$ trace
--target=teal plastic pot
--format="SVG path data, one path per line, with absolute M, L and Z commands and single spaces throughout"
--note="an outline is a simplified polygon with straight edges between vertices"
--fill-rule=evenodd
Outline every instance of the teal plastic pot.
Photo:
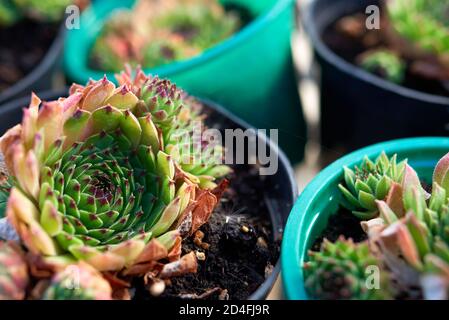
M 299 98 L 293 66 L 290 39 L 294 23 L 294 0 L 222 0 L 222 4 L 235 4 L 247 9 L 254 19 L 235 35 L 192 59 L 173 63 L 144 71 L 147 73 L 170 79 L 193 95 L 213 100 L 225 106 L 233 113 L 258 128 L 270 129 L 274 128 L 279 129 L 279 144 L 289 156 L 291 161 L 295 162 L 302 159 L 306 140 L 306 129 Z M 136 0 L 110 0 L 96 2 L 82 14 L 80 28 L 68 32 L 65 51 L 65 68 L 68 78 L 74 82 L 85 83 L 91 78 L 96 79 L 103 77 L 104 72 L 91 69 L 88 64 L 90 51 L 106 20 L 115 9 L 131 7 Z M 108 78 L 113 79 L 113 74 L 108 74 Z
M 420 178 L 431 182 L 433 171 L 438 160 L 449 151 L 449 138 L 429 137 L 431 138 L 416 138 L 395 140 L 377 144 L 354 152 L 333 163 L 321 172 L 307 187 L 299 197 L 289 217 L 283 238 L 281 259 L 284 290 L 286 298 L 296 300 L 304 300 L 309 298 L 305 290 L 302 268 L 304 262 L 307 257 L 307 252 L 314 242 L 323 232 L 331 215 L 337 213 L 341 196 L 337 186 L 343 180 L 343 166 L 352 167 L 360 163 L 365 155 L 371 158 L 376 158 L 383 150 L 389 155 L 398 154 L 399 159 L 408 159 L 410 165 L 417 171 Z

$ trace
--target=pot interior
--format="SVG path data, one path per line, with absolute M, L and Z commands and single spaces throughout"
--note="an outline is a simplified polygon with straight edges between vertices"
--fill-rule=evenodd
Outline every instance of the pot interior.
M 297 194 L 295 181 L 294 182 L 292 169 L 287 159 L 278 148 L 263 135 L 259 134 L 260 138 L 259 143 L 264 143 L 270 155 L 275 155 L 279 161 L 277 172 L 273 175 L 266 176 L 263 185 L 263 196 L 260 202 L 264 204 L 266 210 L 266 218 L 270 223 L 271 242 L 279 247 L 286 221 Z M 217 128 L 222 131 L 226 129 L 247 129 L 249 126 L 225 110 L 220 106 L 208 101 L 203 101 L 205 112 L 208 116 L 206 123 L 208 126 Z M 2 135 L 10 128 L 21 122 L 22 116 L 22 110 L 28 106 L 30 101 L 29 97 L 13 101 L 1 107 L 0 108 L 0 116 L 3 120 L 0 124 L 0 135 Z M 247 298 L 252 299 L 264 299 L 268 294 L 275 282 L 279 272 L 280 264 L 277 256 L 275 265 L 271 275 L 267 277 L 263 283 Z M 57 92 L 51 92 L 38 94 L 42 101 L 55 100 L 62 96 L 67 96 L 67 90 Z M 235 171 L 247 170 L 245 165 L 232 165 Z M 248 211 L 253 215 L 257 215 L 262 213 Z M 249 148 L 245 148 L 245 152 L 248 152 Z M 249 157 L 246 153 L 245 159 Z

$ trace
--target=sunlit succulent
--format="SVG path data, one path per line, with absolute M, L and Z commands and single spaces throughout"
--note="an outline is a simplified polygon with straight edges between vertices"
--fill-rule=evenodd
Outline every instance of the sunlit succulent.
M 390 160 L 384 152 L 373 162 L 366 156 L 360 166 L 356 166 L 352 169 L 344 167 L 344 183 L 338 185 L 343 196 L 343 200 L 342 204 L 352 211 L 354 215 L 363 220 L 374 218 L 378 213 L 377 207 L 375 201 L 385 199 L 393 182 L 400 183 L 404 174 L 406 162 L 404 161 L 397 163 L 397 156 L 393 155 Z
M 434 237 L 438 237 L 448 245 L 449 245 L 449 171 L 449 154 L 441 158 L 434 170 L 433 181 L 432 194 L 424 215 L 424 220 L 429 228 L 429 229 Z
M 404 79 L 406 67 L 405 63 L 397 53 L 387 50 L 381 49 L 379 50 L 371 51 L 367 52 L 361 56 L 359 60 L 359 64 L 366 70 L 372 73 L 378 74 L 392 82 L 397 83 L 402 83 Z
M 329 300 L 342 299 L 369 300 L 391 299 L 391 290 L 388 284 L 388 276 L 383 270 L 382 264 L 371 252 L 367 242 L 359 243 L 355 243 L 351 240 L 340 239 L 334 243 L 325 240 L 322 244 L 320 252 L 309 252 L 309 261 L 304 264 L 305 284 L 306 289 L 313 298 Z M 371 283 L 369 277 L 374 272 L 380 272 L 376 278 L 377 283 Z
M 4 241 L 0 241 L 0 300 L 21 300 L 25 298 L 27 288 L 29 280 L 27 264 L 20 250 L 17 246 Z
M 62 271 L 55 274 L 49 286 L 45 291 L 42 298 L 44 300 L 112 300 L 112 290 L 108 282 L 104 279 L 100 273 L 89 265 L 81 262 L 80 263 L 68 266 Z
M 189 180 L 205 189 L 212 189 L 216 187 L 216 179 L 226 176 L 230 172 L 230 168 L 223 164 L 224 149 L 221 143 L 208 138 L 203 132 L 207 129 L 204 123 L 204 116 L 201 112 L 202 105 L 195 99 L 188 96 L 174 84 L 167 80 L 162 80 L 156 77 L 148 81 L 143 77 L 137 87 L 142 87 L 139 97 L 140 101 L 136 106 L 135 115 L 140 116 L 146 116 L 151 115 L 151 119 L 160 134 L 155 137 L 152 147 L 161 149 L 173 158 L 176 165 Z M 129 82 L 126 72 L 122 76 L 122 82 Z
M 380 248 L 383 254 L 390 257 L 388 264 L 389 269 L 398 273 L 403 272 L 404 268 L 401 261 L 405 262 L 418 273 L 421 280 L 424 293 L 426 297 L 444 297 L 449 298 L 447 294 L 435 293 L 435 288 L 440 287 L 446 288 L 449 295 L 449 201 L 448 195 L 449 189 L 449 153 L 439 161 L 435 169 L 433 179 L 432 194 L 428 200 L 426 193 L 422 191 L 422 186 L 417 176 L 409 179 L 407 171 L 404 180 L 408 180 L 408 184 L 396 191 L 392 188 L 388 198 L 393 204 L 402 201 L 404 210 L 398 210 L 392 207 L 384 201 L 376 201 L 380 213 L 379 218 L 383 221 L 384 227 L 379 229 L 379 234 L 374 236 L 380 244 Z M 416 281 L 407 284 L 412 287 L 417 285 Z M 402 278 L 403 283 L 411 279 Z M 428 284 L 430 280 L 433 285 Z
M 449 64 L 449 2 L 444 0 L 387 0 L 387 9 L 391 25 L 398 34 L 419 48 L 428 52 L 436 55 Z
M 394 288 L 394 290 L 387 289 L 387 295 L 404 293 L 415 298 L 424 297 L 430 299 L 449 299 L 449 152 L 436 165 L 433 176 L 432 194 L 428 195 L 416 171 L 405 162 L 396 165 L 396 156 L 389 160 L 383 152 L 374 164 L 365 159 L 361 167 L 354 170 L 345 169 L 345 184 L 351 186 L 352 194 L 347 187 L 339 186 L 346 200 L 355 207 L 358 199 L 354 195 L 354 189 L 363 191 L 363 196 L 374 202 L 376 214 L 371 215 L 370 219 L 362 222 L 362 228 L 367 233 L 369 246 L 365 243 L 360 244 L 369 255 L 381 262 L 380 269 L 384 274 L 385 288 Z M 319 298 L 357 297 L 362 273 L 355 271 L 354 263 L 358 245 L 341 239 L 334 244 L 324 241 L 320 252 L 311 253 L 310 261 L 305 265 L 306 285 L 310 293 Z M 385 194 L 377 198 L 373 191 L 378 189 L 379 182 L 387 173 L 390 180 Z M 344 283 L 354 284 L 348 290 Z M 371 177 L 378 177 L 377 185 Z M 337 286 L 334 279 L 347 279 L 339 281 Z M 354 281 L 354 275 L 360 275 Z M 364 184 L 359 184 L 363 177 Z M 372 197 L 367 196 L 370 190 Z M 371 208 L 365 204 L 365 209 Z M 392 170 L 383 170 L 388 167 Z M 383 294 L 382 290 L 377 292 Z
M 86 87 L 74 85 L 68 98 L 42 103 L 34 94 L 29 108 L 25 109 L 22 124 L 10 129 L 1 140 L 0 145 L 13 180 L 13 187 L 8 199 L 7 216 L 28 249 L 35 254 L 42 255 L 48 263 L 63 265 L 83 260 L 101 271 L 119 270 L 148 262 L 150 249 L 157 243 L 165 252 L 165 258 L 179 241 L 179 232 L 175 227 L 180 224 L 185 209 L 194 202 L 197 189 L 216 186 L 212 181 L 219 176 L 207 171 L 209 184 L 204 183 L 201 175 L 184 171 L 174 158 L 168 154 L 173 128 L 189 127 L 190 106 L 184 94 L 168 81 L 148 78 L 139 71 L 133 79 L 130 71 L 118 77 L 120 84 L 118 88 L 105 78 L 97 82 L 91 81 Z M 220 166 L 215 164 L 208 169 Z
M 132 10 L 122 10 L 113 15 L 104 27 L 94 46 L 92 54 L 94 63 L 103 70 L 112 71 L 119 71 L 124 62 L 134 65 L 140 64 L 144 67 L 153 67 L 188 58 L 198 54 L 232 35 L 240 26 L 239 20 L 234 14 L 226 12 L 217 0 L 168 0 L 164 1 L 146 0 L 138 0 Z

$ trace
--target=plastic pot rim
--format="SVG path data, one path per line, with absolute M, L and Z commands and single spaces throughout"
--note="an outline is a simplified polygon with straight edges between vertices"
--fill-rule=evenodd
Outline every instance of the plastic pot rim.
M 308 215 L 312 209 L 311 207 L 315 198 L 319 196 L 323 190 L 327 189 L 332 181 L 343 175 L 343 166 L 351 167 L 361 162 L 364 156 L 373 157 L 377 156 L 382 150 L 389 154 L 398 153 L 410 150 L 431 150 L 437 148 L 446 148 L 449 152 L 449 137 L 421 137 L 419 138 L 409 138 L 392 140 L 375 144 L 358 150 L 344 156 L 327 167 L 318 174 L 308 185 L 301 194 L 295 204 L 289 216 L 285 230 L 281 250 L 281 258 L 282 266 L 281 271 L 283 283 L 283 289 L 287 299 L 298 300 L 307 300 L 308 298 L 304 288 L 302 266 L 307 249 L 305 248 L 315 221 L 319 219 L 321 212 L 315 214 L 313 221 L 310 225 L 306 225 Z
M 279 164 L 279 168 L 283 168 L 288 179 L 288 181 L 283 181 L 285 186 L 288 184 L 290 193 L 289 195 L 292 205 L 296 199 L 298 194 L 297 184 L 294 178 L 294 172 L 289 160 L 282 150 L 262 132 L 256 131 L 261 140 L 269 146 L 270 152 L 275 152 L 278 156 Z M 256 290 L 248 298 L 248 300 L 262 300 L 266 298 L 273 287 L 279 275 L 281 268 L 281 257 L 280 255 L 272 272 Z M 233 114 L 222 106 L 208 99 L 196 98 L 208 107 L 229 120 L 238 126 L 244 129 L 256 129 L 256 128 Z M 22 108 L 28 105 L 30 101 L 30 97 L 21 97 L 5 103 L 0 109 L 0 117 L 5 113 L 10 113 L 17 109 L 21 112 Z M 43 101 L 47 100 L 56 99 L 67 95 L 68 88 L 58 90 L 53 90 L 43 91 L 37 94 Z M 286 219 L 282 219 L 282 225 L 277 225 L 273 219 L 270 219 L 274 229 L 278 230 L 280 232 L 285 229 Z M 277 213 L 271 212 L 270 217 Z
M 300 3 L 300 7 L 299 14 L 301 23 L 312 43 L 314 48 L 320 57 L 341 71 L 341 72 L 349 74 L 356 78 L 379 88 L 402 96 L 420 101 L 427 102 L 444 106 L 449 106 L 449 97 L 432 94 L 405 87 L 394 83 L 372 74 L 353 64 L 345 60 L 332 51 L 323 41 L 321 36 L 318 31 L 314 17 L 316 6 L 319 0 L 309 0 L 308 3 Z
M 275 19 L 291 5 L 293 9 L 294 0 L 278 0 L 270 10 L 258 16 L 240 30 L 230 37 L 195 56 L 189 59 L 174 62 L 164 65 L 151 68 L 142 68 L 146 74 L 158 75 L 162 77 L 169 77 L 176 74 L 184 72 L 206 63 L 211 60 L 223 55 L 244 43 L 256 34 L 265 28 L 269 27 L 271 21 Z M 90 68 L 88 64 L 91 46 L 86 53 L 86 57 L 73 64 L 73 55 L 66 49 L 64 55 L 64 66 L 69 76 L 78 82 L 83 74 L 87 74 L 95 78 L 99 78 L 106 74 L 110 79 L 114 72 L 97 70 Z M 68 42 L 72 41 L 72 33 L 69 32 L 67 38 Z M 92 9 L 90 5 L 82 15 L 89 13 Z M 101 22 L 102 29 L 105 22 Z M 97 2 L 96 6 L 100 5 Z

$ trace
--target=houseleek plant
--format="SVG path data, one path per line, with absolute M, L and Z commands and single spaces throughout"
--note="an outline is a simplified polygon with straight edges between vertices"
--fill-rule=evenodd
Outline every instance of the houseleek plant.
M 408 68 L 410 73 L 429 79 L 440 81 L 449 81 L 449 2 L 445 0 L 384 0 L 383 4 L 386 18 L 386 23 L 381 32 L 391 50 L 379 48 L 366 52 L 359 60 L 359 64 L 369 72 L 379 73 L 387 79 L 396 83 L 403 83 Z
M 146 0 L 139 0 L 131 10 L 118 10 L 106 23 L 92 50 L 92 58 L 95 65 L 102 70 L 109 71 L 119 71 L 124 63 L 135 65 L 139 64 L 146 68 L 149 68 L 192 57 L 211 47 L 217 43 L 229 37 L 239 29 L 240 22 L 236 15 L 226 12 L 217 0 L 170 0 L 166 1 Z
M 40 261 L 39 266 L 56 274 L 44 298 L 96 298 L 98 288 L 106 288 L 100 272 L 113 272 L 128 277 L 137 276 L 141 277 L 164 278 L 196 271 L 196 259 L 193 253 L 181 256 L 181 238 L 190 235 L 208 220 L 224 188 L 225 181 L 216 181 L 230 172 L 230 168 L 220 163 L 224 150 L 221 145 L 210 144 L 204 140 L 184 139 L 192 136 L 198 125 L 201 131 L 206 129 L 200 103 L 188 96 L 169 81 L 148 77 L 138 69 L 134 74 L 129 69 L 117 76 L 119 84 L 118 88 L 106 78 L 98 81 L 90 81 L 86 86 L 72 85 L 69 97 L 43 102 L 33 93 L 29 108 L 25 108 L 22 123 L 10 129 L 0 140 L 0 145 L 8 172 L 10 184 L 4 192 L 7 196 L 6 216 L 29 254 Z M 60 285 L 69 275 L 63 270 L 77 264 L 83 279 L 95 286 L 78 292 L 66 291 Z
M 366 233 L 367 239 L 365 243 L 355 243 L 339 240 L 334 244 L 325 240 L 320 251 L 311 253 L 310 261 L 305 264 L 306 286 L 312 296 L 325 299 L 337 295 L 349 299 L 382 299 L 407 294 L 411 297 L 422 297 L 432 299 L 449 299 L 449 154 L 445 155 L 436 165 L 433 176 L 432 189 L 430 194 L 425 190 L 416 172 L 405 161 L 396 167 L 396 155 L 389 159 L 383 152 L 375 162 L 365 158 L 361 166 L 354 169 L 344 168 L 345 181 L 340 184 L 342 195 L 342 205 L 347 206 L 349 201 L 353 207 L 368 210 L 369 214 L 360 214 L 359 210 L 352 213 L 361 220 L 361 226 Z M 383 279 L 391 279 L 375 291 L 367 291 L 366 285 L 362 291 L 361 286 L 364 273 L 359 271 L 368 264 L 378 266 Z M 317 287 L 317 276 L 327 275 L 329 281 L 341 278 L 342 287 L 340 292 L 331 286 L 325 286 L 326 281 L 320 280 L 321 285 Z M 380 194 L 375 192 L 379 187 L 379 182 L 374 183 L 374 178 L 387 180 L 385 191 Z M 381 168 L 398 168 L 402 168 L 394 174 Z M 363 181 L 360 175 L 356 176 L 356 172 L 365 172 Z M 364 255 L 359 254 L 360 248 L 363 248 Z M 417 287 L 419 292 L 411 294 Z M 312 265 L 315 272 L 309 272 Z

